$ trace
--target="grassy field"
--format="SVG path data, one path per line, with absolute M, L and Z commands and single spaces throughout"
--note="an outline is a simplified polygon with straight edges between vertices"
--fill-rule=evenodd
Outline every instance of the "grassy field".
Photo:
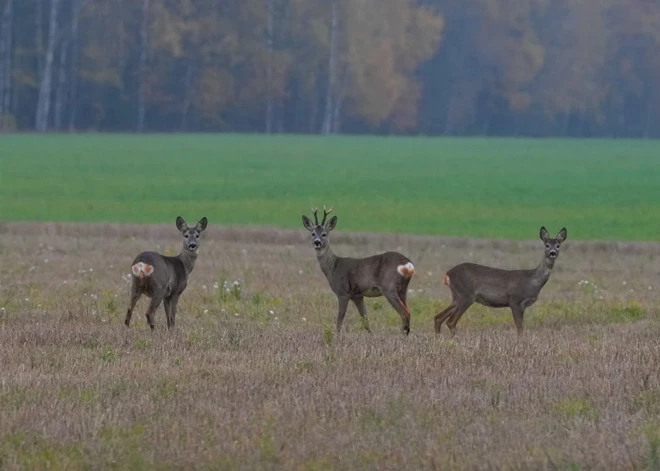
M 659 144 L 652 142 L 602 141 L 265 137 L 255 136 L 48 136 L 1 136 L 0 142 L 0 469 L 277 469 L 318 471 L 340 469 L 660 469 L 660 244 L 660 240 Z M 381 297 L 367 301 L 372 336 L 364 332 L 354 306 L 349 307 L 345 333 L 335 334 L 336 300 L 318 266 L 299 215 L 324 204 L 333 206 L 340 221 L 332 243 L 339 255 L 362 256 L 395 249 L 411 257 L 417 269 L 407 298 L 413 314 L 410 337 L 400 333 L 400 318 Z M 474 305 L 461 319 L 456 338 L 433 334 L 433 316 L 450 303 L 442 274 L 457 262 L 470 261 L 508 268 L 534 267 L 544 253 L 537 231 L 542 224 L 553 234 L 566 225 L 569 237 L 538 302 L 526 311 L 524 336 L 517 337 L 510 312 Z M 175 254 L 181 245 L 173 221 L 178 214 L 193 222 L 206 215 L 210 223 L 192 279 L 179 304 L 176 330 L 167 332 L 162 307 L 153 333 L 146 326 L 144 298 L 137 306 L 130 330 L 123 327 L 131 261 L 143 249 Z
M 518 239 L 535 238 L 542 223 L 553 232 L 566 225 L 571 240 L 660 240 L 660 199 L 657 192 L 657 177 L 660 173 L 660 144 L 654 141 L 453 139 L 344 137 L 330 138 L 281 136 L 277 137 L 232 135 L 126 136 L 118 135 L 48 136 L 22 135 L 0 137 L 0 220 L 51 221 L 101 221 L 147 223 L 169 223 L 179 214 L 192 219 L 206 215 L 212 224 L 266 225 L 300 229 L 300 215 L 312 206 L 334 206 L 341 230 Z
M 449 303 L 448 291 L 441 283 L 443 271 L 463 259 L 505 267 L 532 267 L 541 260 L 541 241 L 497 241 L 338 232 L 332 236 L 337 254 L 362 255 L 395 248 L 412 258 L 418 271 L 411 283 L 412 332 L 408 338 L 400 333 L 400 317 L 380 298 L 367 301 L 372 335 L 362 331 L 356 309 L 351 305 L 345 324 L 349 330 L 338 337 L 334 332 L 335 301 L 317 264 L 306 233 L 299 230 L 209 227 L 188 289 L 181 298 L 176 330 L 167 333 L 162 309 L 157 313 L 157 331 L 149 331 L 144 317 L 145 299 L 138 304 L 130 330 L 123 326 L 131 260 L 138 251 L 151 249 L 177 253 L 180 242 L 173 223 L 161 225 L 2 223 L 0 227 L 0 469 L 250 469 L 325 470 L 338 469 L 660 469 L 660 246 L 656 243 L 577 242 L 569 239 L 537 304 L 527 310 L 524 336 L 517 338 L 510 312 L 474 306 L 462 317 L 456 338 L 433 335 L 433 315 Z

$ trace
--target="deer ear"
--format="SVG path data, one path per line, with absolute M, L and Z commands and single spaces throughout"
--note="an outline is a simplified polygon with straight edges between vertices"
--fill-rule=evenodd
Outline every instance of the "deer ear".
M 545 227 L 543 225 L 540 230 L 540 239 L 545 242 L 550 238 L 549 234 Z
M 197 228 L 200 232 L 204 231 L 207 227 L 208 222 L 206 217 L 203 217 L 197 224 Z
M 313 231 L 314 226 L 311 221 L 307 216 L 303 215 L 302 218 L 303 225 L 309 232 Z
M 560 244 L 564 242 L 567 238 L 567 232 L 566 228 L 562 228 L 560 232 L 559 232 L 557 236 L 557 240 Z
M 337 222 L 337 216 L 333 216 L 326 224 L 325 226 L 326 232 L 329 232 L 335 229 Z
M 176 220 L 176 225 L 177 229 L 181 232 L 183 232 L 188 229 L 188 227 L 184 220 L 181 216 L 178 216 Z

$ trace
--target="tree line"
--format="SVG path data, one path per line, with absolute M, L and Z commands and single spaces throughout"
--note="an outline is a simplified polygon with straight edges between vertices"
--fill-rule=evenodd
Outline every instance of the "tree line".
M 0 0 L 0 130 L 176 132 L 197 131 L 459 135 L 658 137 L 660 106 L 660 3 L 652 0 L 79 0 Z

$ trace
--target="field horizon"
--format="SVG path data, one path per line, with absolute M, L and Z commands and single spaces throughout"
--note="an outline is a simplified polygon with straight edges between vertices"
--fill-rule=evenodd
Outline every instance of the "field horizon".
M 660 208 L 654 175 L 660 174 L 659 141 L 599 140 L 441 138 L 344 136 L 179 135 L 89 135 L 3 135 L 0 159 L 0 221 L 30 221 L 134 223 L 168 223 L 180 214 L 187 220 L 207 216 L 211 225 L 301 228 L 300 217 L 314 206 L 332 206 L 339 218 L 338 231 L 525 240 L 535 238 L 542 224 L 551 232 L 567 227 L 569 240 L 660 241 Z
M 401 334 L 399 317 L 381 297 L 366 301 L 372 334 L 364 333 L 356 309 L 350 305 L 342 335 L 335 334 L 336 300 L 322 274 L 305 230 L 209 226 L 202 239 L 199 258 L 180 302 L 176 329 L 167 332 L 162 308 L 156 313 L 156 331 L 150 331 L 144 318 L 145 298 L 138 303 L 130 330 L 123 327 L 131 261 L 143 249 L 175 254 L 182 244 L 173 223 L 153 225 L 124 224 L 5 222 L 0 224 L 0 351 L 3 362 L 0 385 L 0 465 L 2 469 L 287 469 L 317 471 L 340 469 L 618 469 L 651 470 L 660 467 L 660 272 L 660 242 L 565 242 L 554 270 L 537 303 L 525 312 L 525 334 L 518 339 L 509 310 L 474 305 L 463 317 L 453 340 L 445 328 L 438 337 L 433 332 L 433 316 L 449 303 L 449 292 L 441 283 L 444 270 L 464 260 L 507 268 L 533 268 L 544 251 L 541 241 L 491 240 L 338 231 L 331 236 L 336 254 L 362 257 L 385 250 L 399 250 L 417 265 L 407 298 L 413 314 L 410 337 Z

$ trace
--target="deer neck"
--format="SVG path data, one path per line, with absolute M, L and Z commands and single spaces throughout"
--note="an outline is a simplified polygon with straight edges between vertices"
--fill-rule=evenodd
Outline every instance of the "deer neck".
M 333 253 L 329 245 L 323 249 L 317 252 L 317 259 L 322 271 L 326 277 L 326 278 L 330 279 L 335 270 L 338 257 Z
M 197 258 L 197 251 L 193 252 L 184 248 L 181 252 L 178 257 L 181 261 L 187 274 L 190 274 L 194 268 L 195 263 Z
M 535 278 L 539 281 L 542 286 L 547 282 L 550 276 L 555 263 L 556 259 L 552 259 L 548 257 L 544 256 L 543 260 L 541 262 L 535 271 Z

